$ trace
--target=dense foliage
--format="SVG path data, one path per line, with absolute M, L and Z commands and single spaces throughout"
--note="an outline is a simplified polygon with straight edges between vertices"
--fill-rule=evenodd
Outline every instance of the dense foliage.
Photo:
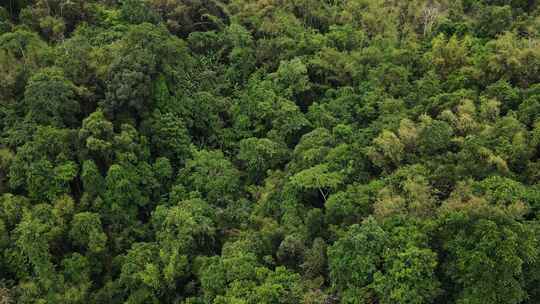
M 376 303 L 385 304 L 532 304 L 540 302 L 540 6 L 537 0 L 0 0 L 0 303 L 103 304 L 108 303 L 259 304 Z

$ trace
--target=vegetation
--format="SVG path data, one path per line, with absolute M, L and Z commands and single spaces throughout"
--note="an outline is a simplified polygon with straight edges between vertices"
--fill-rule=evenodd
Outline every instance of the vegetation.
M 0 0 L 0 303 L 73 304 L 137 303 L 216 304 L 346 304 L 531 304 L 540 302 L 540 4 L 534 0 L 111 0 Z

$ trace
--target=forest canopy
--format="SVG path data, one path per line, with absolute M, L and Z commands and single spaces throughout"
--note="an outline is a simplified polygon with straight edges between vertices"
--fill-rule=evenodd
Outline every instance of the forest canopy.
M 537 0 L 0 0 L 0 304 L 340 304 L 531 304 L 540 303 L 540 6 Z

